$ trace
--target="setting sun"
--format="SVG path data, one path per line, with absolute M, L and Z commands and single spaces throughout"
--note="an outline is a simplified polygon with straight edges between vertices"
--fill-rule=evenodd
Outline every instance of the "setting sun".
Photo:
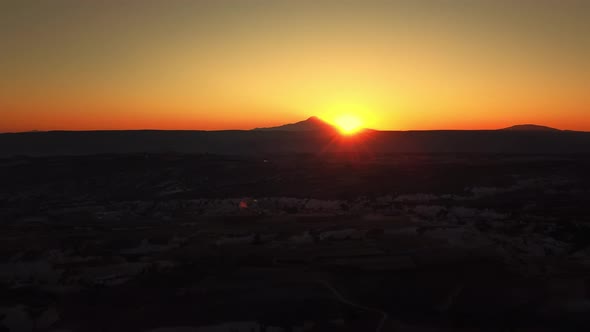
M 351 115 L 342 115 L 334 118 L 334 123 L 338 128 L 342 134 L 349 135 L 353 134 L 359 131 L 362 127 L 362 121 L 358 117 Z

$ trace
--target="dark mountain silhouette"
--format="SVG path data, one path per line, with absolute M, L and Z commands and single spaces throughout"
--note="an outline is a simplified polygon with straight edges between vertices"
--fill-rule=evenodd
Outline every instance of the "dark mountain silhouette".
M 265 131 L 313 131 L 334 132 L 338 130 L 335 127 L 315 116 L 312 116 L 307 119 L 303 121 L 298 122 L 274 127 L 260 128 L 256 128 L 252 130 Z
M 537 131 L 557 132 L 562 130 L 560 130 L 555 128 L 544 126 L 532 124 L 520 124 L 522 125 L 517 125 L 506 128 L 501 129 L 501 130 L 512 131 L 534 131 L 539 132 Z
M 36 156 L 153 153 L 184 153 L 234 155 L 262 155 L 303 153 L 316 154 L 364 151 L 374 155 L 382 153 L 416 153 L 547 154 L 563 154 L 590 153 L 590 132 L 564 131 L 542 126 L 526 125 L 512 127 L 501 130 L 445 130 L 423 131 L 390 131 L 364 130 L 353 136 L 341 136 L 336 128 L 316 117 L 311 117 L 304 121 L 271 128 L 259 128 L 251 130 L 199 131 L 170 131 L 148 130 L 114 131 L 64 131 L 13 133 L 0 134 L 0 158 L 14 156 Z

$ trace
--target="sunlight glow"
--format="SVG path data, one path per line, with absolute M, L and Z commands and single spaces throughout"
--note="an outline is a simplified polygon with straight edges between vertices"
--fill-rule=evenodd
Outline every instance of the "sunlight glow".
M 357 132 L 362 129 L 362 122 L 360 118 L 356 116 L 346 114 L 338 116 L 334 119 L 334 123 L 338 128 L 342 134 L 347 135 L 351 135 Z

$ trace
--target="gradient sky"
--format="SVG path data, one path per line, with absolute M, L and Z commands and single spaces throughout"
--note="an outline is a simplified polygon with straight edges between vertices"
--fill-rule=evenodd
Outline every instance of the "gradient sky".
M 590 1 L 546 0 L 377 1 L 236 0 L 192 1 L 185 0 L 137 1 L 55 0 L 50 1 L 4 0 L 0 2 L 0 131 L 118 129 L 247 129 L 298 121 L 315 114 L 329 121 L 342 112 L 360 116 L 368 128 L 397 130 L 420 129 L 490 129 L 522 123 L 536 123 L 565 129 L 590 130 Z

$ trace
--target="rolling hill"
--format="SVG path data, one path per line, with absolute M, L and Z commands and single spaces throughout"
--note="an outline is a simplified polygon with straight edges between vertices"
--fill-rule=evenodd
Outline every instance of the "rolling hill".
M 555 128 L 544 126 L 532 124 L 523 124 L 521 125 L 517 125 L 501 129 L 501 130 L 510 131 L 537 131 L 552 132 L 556 132 L 561 130 Z

